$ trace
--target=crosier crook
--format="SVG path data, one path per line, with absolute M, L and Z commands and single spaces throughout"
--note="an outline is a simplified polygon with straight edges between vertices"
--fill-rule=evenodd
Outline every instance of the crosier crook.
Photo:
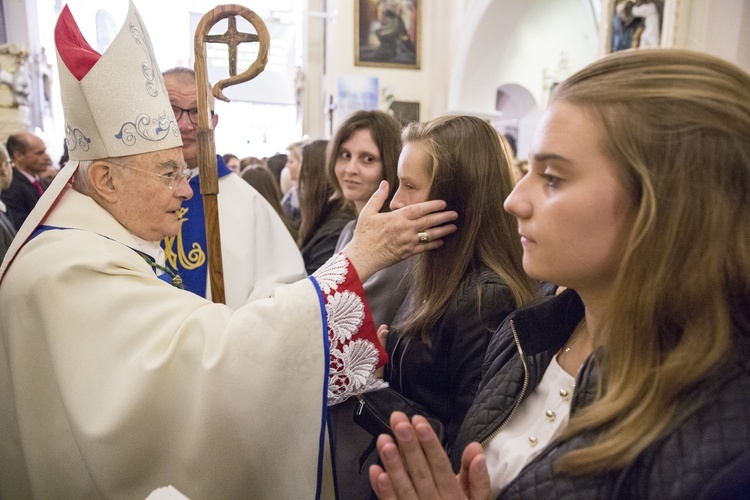
M 224 88 L 251 80 L 263 71 L 268 59 L 270 36 L 262 19 L 252 11 L 240 5 L 229 4 L 217 6 L 202 17 L 196 29 L 194 42 L 198 105 L 198 124 L 197 137 L 199 156 L 200 191 L 203 197 L 209 273 L 212 301 L 225 304 L 225 297 L 217 196 L 219 191 L 214 136 L 210 123 L 208 106 L 206 54 L 206 43 L 226 43 L 229 49 L 229 78 L 217 82 L 211 90 L 215 98 L 230 102 L 222 92 Z M 237 76 L 237 45 L 248 42 L 259 42 L 259 50 L 256 59 L 248 69 Z M 239 15 L 252 24 L 258 35 L 238 32 L 236 28 L 236 18 Z M 221 35 L 208 35 L 211 29 L 218 21 L 229 18 L 227 31 Z

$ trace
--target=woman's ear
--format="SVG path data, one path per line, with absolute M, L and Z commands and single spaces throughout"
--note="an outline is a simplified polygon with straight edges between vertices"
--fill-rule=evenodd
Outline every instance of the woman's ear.
M 109 203 L 115 203 L 118 199 L 118 195 L 116 185 L 117 184 L 114 178 L 114 166 L 103 161 L 97 161 L 91 165 L 88 171 L 89 182 L 98 196 L 102 198 Z

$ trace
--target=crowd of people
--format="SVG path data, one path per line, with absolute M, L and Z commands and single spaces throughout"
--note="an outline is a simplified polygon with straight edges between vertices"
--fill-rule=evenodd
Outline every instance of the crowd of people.
M 146 497 L 151 491 L 170 484 L 189 497 L 316 498 L 733 498 L 750 493 L 750 75 L 717 57 L 676 49 L 617 51 L 559 83 L 538 123 L 526 160 L 520 160 L 512 142 L 479 117 L 446 116 L 404 127 L 384 111 L 359 111 L 346 118 L 330 138 L 297 141 L 269 159 L 216 154 L 218 220 L 224 301 L 215 301 L 207 234 L 212 223 L 202 204 L 196 73 L 182 66 L 145 76 L 142 57 L 156 68 L 151 46 L 130 33 L 147 31 L 131 3 L 126 25 L 103 55 L 86 45 L 69 10 L 64 8 L 55 31 L 66 126 L 66 163 L 54 176 L 43 139 L 26 131 L 10 136 L 0 158 L 0 497 Z M 358 423 L 365 393 L 395 392 L 417 412 L 412 418 L 387 406 L 391 431 L 373 437 Z M 138 116 L 167 116 L 153 131 L 122 132 Z M 97 106 L 115 81 L 128 105 Z M 212 96 L 207 96 L 212 130 L 221 131 Z

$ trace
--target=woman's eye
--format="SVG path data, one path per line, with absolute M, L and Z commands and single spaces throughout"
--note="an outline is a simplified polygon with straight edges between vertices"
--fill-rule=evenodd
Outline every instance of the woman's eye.
M 549 174 L 543 173 L 539 174 L 539 175 L 545 182 L 549 187 L 556 187 L 560 184 L 561 180 L 561 179 L 555 176 Z
M 350 158 L 350 154 L 347 152 L 341 152 L 339 155 L 340 158 L 344 159 L 348 159 Z

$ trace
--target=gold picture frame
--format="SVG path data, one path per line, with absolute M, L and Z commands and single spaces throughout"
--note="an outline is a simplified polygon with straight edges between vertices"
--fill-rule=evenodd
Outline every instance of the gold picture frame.
M 670 0 L 606 0 L 603 5 L 601 52 L 606 54 L 631 48 L 651 48 L 665 46 L 665 17 L 668 12 Z M 643 10 L 638 15 L 634 14 L 639 8 Z
M 420 69 L 421 0 L 355 0 L 355 65 L 407 69 Z

